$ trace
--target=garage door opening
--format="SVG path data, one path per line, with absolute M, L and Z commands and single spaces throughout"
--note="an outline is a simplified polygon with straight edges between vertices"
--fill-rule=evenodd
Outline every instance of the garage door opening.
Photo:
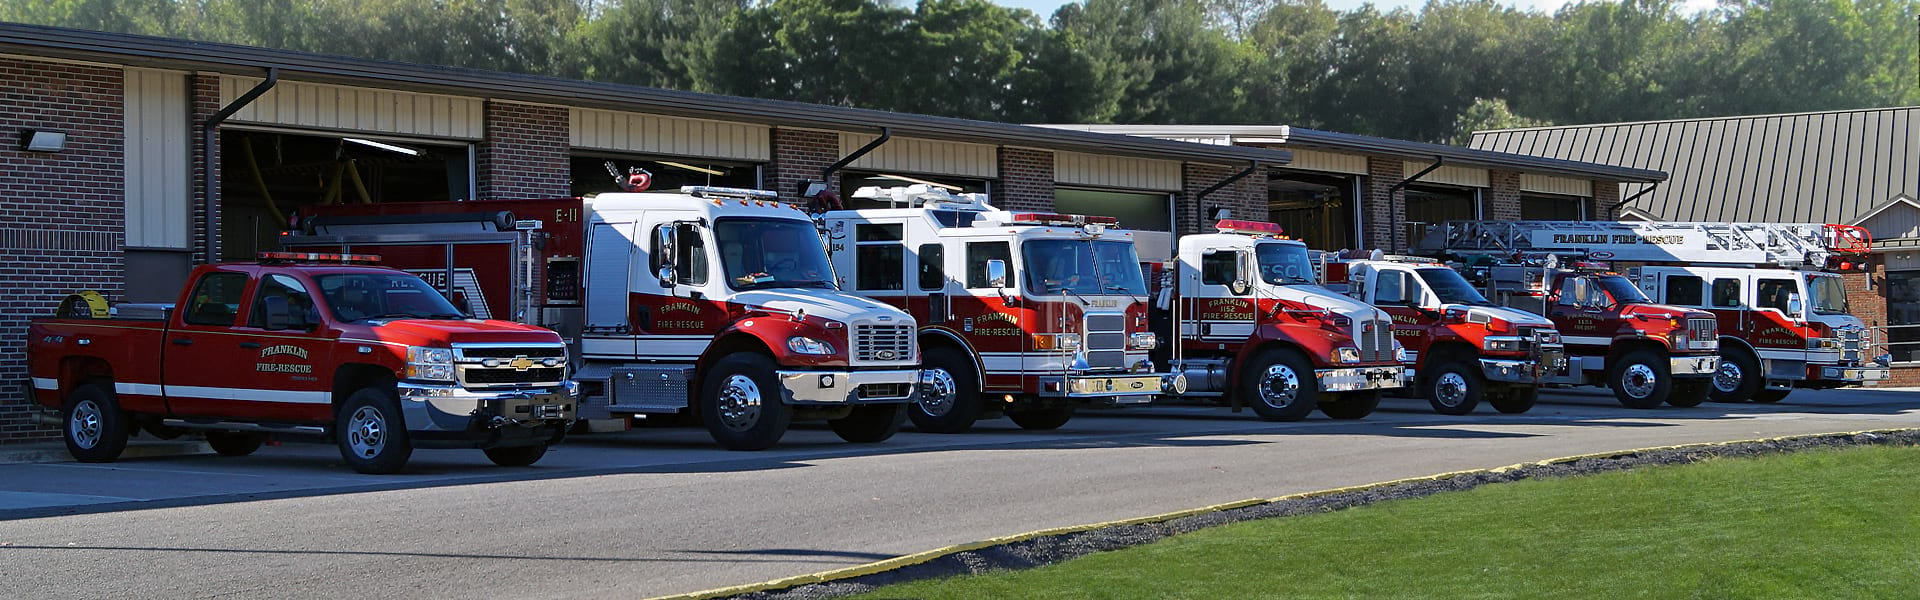
M 317 205 L 466 200 L 473 196 L 470 144 L 227 128 L 221 133 L 221 255 L 224 260 L 251 260 L 263 251 L 278 250 L 278 234 Z
M 1065 188 L 1055 188 L 1055 208 L 1057 212 L 1067 214 L 1108 216 L 1116 218 L 1120 227 L 1134 230 L 1138 254 L 1143 261 L 1163 261 L 1171 258 L 1173 253 L 1173 237 L 1172 195 L 1162 192 L 1143 192 Z
M 636 167 L 651 174 L 650 190 L 677 190 L 684 186 L 712 186 L 757 189 L 761 186 L 759 165 L 745 163 L 714 161 L 709 159 L 608 154 L 575 152 L 570 160 L 571 192 L 576 196 L 626 191 L 616 183 L 616 173 L 623 177 Z
M 1337 250 L 1356 248 L 1355 237 L 1358 204 L 1354 199 L 1354 178 L 1348 177 L 1291 172 L 1274 172 L 1269 174 L 1268 185 L 1269 219 L 1283 228 L 1287 235 L 1304 241 L 1310 249 Z
M 1445 186 L 1408 186 L 1405 190 L 1405 216 L 1402 222 L 1406 240 L 1417 240 L 1422 238 L 1430 226 L 1454 220 L 1475 220 L 1480 218 L 1479 193 L 1477 189 Z

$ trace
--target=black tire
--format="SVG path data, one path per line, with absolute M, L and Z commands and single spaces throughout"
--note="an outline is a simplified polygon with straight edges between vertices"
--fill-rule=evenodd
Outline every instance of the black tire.
M 1007 417 L 1022 429 L 1031 430 L 1054 430 L 1060 428 L 1070 420 L 1074 413 L 1074 407 L 1057 407 L 1051 408 L 1036 409 L 1008 412 Z
M 1453 360 L 1442 363 L 1431 375 L 1422 374 L 1423 382 L 1422 391 L 1435 411 L 1441 414 L 1458 416 L 1469 414 L 1485 399 L 1487 387 L 1477 362 Z
M 213 450 L 220 455 L 237 457 L 250 455 L 256 451 L 262 446 L 264 439 L 263 435 L 237 432 L 211 431 L 205 434 L 206 441 Z
M 857 405 L 848 416 L 828 421 L 829 427 L 843 440 L 852 443 L 879 443 L 891 438 L 898 432 L 906 419 L 906 406 L 901 404 Z
M 1672 393 L 1673 381 L 1669 373 L 1668 362 L 1661 354 L 1645 350 L 1627 352 L 1615 365 L 1610 365 L 1608 373 L 1608 384 L 1621 404 L 1631 409 L 1653 409 L 1666 402 Z
M 906 411 L 919 431 L 931 433 L 961 433 L 967 431 L 980 419 L 983 408 L 981 394 L 981 378 L 971 357 L 949 346 L 942 345 L 930 348 L 923 355 L 923 374 L 920 397 Z
M 548 445 L 543 443 L 536 445 L 486 448 L 482 450 L 489 460 L 498 466 L 507 467 L 522 467 L 529 466 L 539 461 L 547 453 Z
M 1672 393 L 1667 400 L 1667 404 L 1674 407 L 1687 408 L 1699 406 L 1707 400 L 1714 387 L 1710 380 L 1698 379 L 1690 379 L 1675 382 Z
M 1332 399 L 1318 402 L 1318 409 L 1328 417 L 1337 420 L 1352 420 L 1363 419 L 1377 409 L 1382 393 L 1376 390 L 1335 394 Z
M 79 462 L 102 463 L 115 461 L 126 448 L 129 436 L 129 419 L 120 409 L 114 394 L 102 385 L 89 383 L 78 386 L 69 394 L 60 411 L 64 441 L 69 452 Z
M 1521 414 L 1530 411 L 1537 403 L 1539 391 L 1537 387 L 1514 385 L 1510 385 L 1500 393 L 1488 398 L 1488 402 L 1499 412 L 1503 414 Z
M 785 404 L 775 373 L 775 365 L 769 357 L 755 352 L 740 352 L 723 357 L 706 373 L 699 407 L 702 420 L 713 439 L 723 447 L 731 450 L 750 451 L 764 450 L 777 444 L 787 431 L 792 417 L 791 408 Z
M 1789 395 L 1792 390 L 1781 390 L 1763 389 L 1752 397 L 1753 402 L 1767 404 L 1771 404 L 1779 402 Z
M 1718 371 L 1709 380 L 1709 397 L 1713 402 L 1736 403 L 1743 403 L 1752 399 L 1764 389 L 1764 375 L 1761 371 L 1757 358 L 1745 348 L 1736 345 L 1723 343 L 1720 351 L 1721 365 Z
M 1249 405 L 1260 418 L 1267 421 L 1298 421 L 1307 417 L 1318 407 L 1318 382 L 1311 364 L 1297 352 L 1283 348 L 1269 348 L 1255 353 L 1241 371 L 1236 391 L 1244 404 Z
M 409 460 L 413 449 L 404 419 L 393 390 L 370 387 L 354 391 L 341 406 L 336 417 L 335 432 L 336 443 L 345 462 L 357 472 L 368 474 L 388 474 L 400 472 Z

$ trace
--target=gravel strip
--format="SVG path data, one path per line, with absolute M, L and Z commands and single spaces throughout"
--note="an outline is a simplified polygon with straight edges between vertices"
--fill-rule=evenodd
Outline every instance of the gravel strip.
M 1870 445 L 1920 445 L 1920 429 L 1891 432 L 1825 435 L 1618 454 L 1547 464 L 1531 464 L 1496 473 L 1478 472 L 1425 481 L 1413 481 L 1344 492 L 1274 502 L 1150 523 L 1116 526 L 1081 532 L 1047 536 L 944 556 L 922 563 L 875 574 L 779 590 L 731 596 L 740 600 L 807 600 L 833 598 L 867 592 L 884 585 L 934 578 L 1037 567 L 1100 552 L 1149 543 L 1166 537 L 1235 522 L 1335 511 L 1388 500 L 1418 498 L 1444 492 L 1467 490 L 1483 485 L 1535 478 L 1554 478 L 1624 470 L 1645 466 L 1687 464 L 1714 458 L 1748 457 L 1805 450 Z

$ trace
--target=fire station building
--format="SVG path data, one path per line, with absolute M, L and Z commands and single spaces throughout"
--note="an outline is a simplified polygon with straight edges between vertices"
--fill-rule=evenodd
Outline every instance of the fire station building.
M 615 175 L 636 167 L 651 172 L 656 190 L 699 184 L 771 189 L 796 202 L 803 187 L 817 181 L 835 189 L 927 183 L 986 194 L 1004 208 L 1107 215 L 1142 233 L 1142 257 L 1165 259 L 1176 232 L 1198 231 L 1219 218 L 1273 220 L 1319 248 L 1401 247 L 1418 225 L 1452 218 L 1614 218 L 1621 183 L 1652 183 L 1666 177 L 1655 171 L 1283 127 L 1135 131 L 1104 127 L 1069 130 L 725 96 L 169 39 L 0 23 L 0 192 L 9 207 L 0 220 L 0 442 L 54 438 L 54 432 L 35 423 L 23 397 L 26 321 L 47 314 L 71 291 L 94 290 L 115 301 L 171 302 L 193 264 L 246 259 L 276 248 L 280 232 L 312 205 L 576 196 L 617 190 Z

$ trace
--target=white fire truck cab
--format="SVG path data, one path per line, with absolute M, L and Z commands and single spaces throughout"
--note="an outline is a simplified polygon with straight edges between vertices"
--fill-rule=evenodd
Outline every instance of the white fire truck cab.
M 1055 429 L 1068 421 L 1077 407 L 1145 404 L 1173 383 L 1147 357 L 1158 341 L 1147 329 L 1146 288 L 1130 231 L 1119 229 L 1111 218 L 1003 211 L 988 205 L 985 194 L 953 194 L 942 188 L 922 184 L 904 187 L 858 189 L 854 198 L 891 203 L 894 207 L 824 212 L 830 253 L 843 289 L 905 310 L 920 322 L 919 341 L 924 352 L 923 392 L 908 415 L 922 432 L 964 432 L 979 420 L 1004 415 L 1024 429 Z

